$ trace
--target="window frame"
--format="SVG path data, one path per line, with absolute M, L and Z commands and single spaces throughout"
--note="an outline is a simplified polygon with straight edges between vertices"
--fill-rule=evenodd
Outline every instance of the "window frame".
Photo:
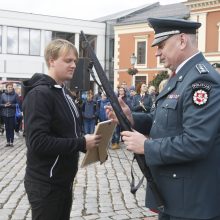
M 42 31 L 41 29 L 37 29 L 24 27 L 8 26 L 7 27 L 7 44 L 6 53 L 12 55 L 18 55 L 35 56 L 41 56 L 41 40 L 42 42 L 41 35 L 41 31 Z M 17 42 L 18 46 L 17 49 L 17 53 L 14 53 L 8 52 L 8 29 L 10 28 L 16 28 L 17 30 Z M 27 29 L 29 33 L 29 43 L 28 41 L 29 49 L 28 54 L 24 53 L 20 53 L 19 51 L 20 43 L 20 32 L 19 30 L 22 29 Z M 31 37 L 30 33 L 32 29 L 33 30 L 39 31 L 40 38 L 39 41 L 39 54 L 31 54 L 31 40 L 30 35 Z
M 146 80 L 145 80 L 147 87 L 149 83 L 149 77 L 148 73 L 139 73 L 135 75 L 133 75 L 132 83 L 134 84 L 131 84 L 136 86 L 136 77 L 140 76 L 144 76 Z
M 0 35 L 1 33 L 0 38 L 1 38 L 0 41 L 1 41 L 0 44 L 0 54 L 2 54 L 2 37 L 3 31 L 3 27 L 4 26 L 0 25 Z
M 138 43 L 141 42 L 145 42 L 145 63 L 141 64 L 138 64 L 136 61 L 135 67 L 138 68 L 147 68 L 148 52 L 147 53 L 148 49 L 147 47 L 148 43 L 148 35 L 142 35 L 140 36 L 135 36 L 135 53 L 137 57 L 138 55 Z
M 16 55 L 20 54 L 18 53 L 19 51 L 19 27 L 11 26 L 7 26 L 7 54 Z M 13 53 L 8 51 L 8 29 L 11 28 L 16 28 L 17 30 L 17 53 Z

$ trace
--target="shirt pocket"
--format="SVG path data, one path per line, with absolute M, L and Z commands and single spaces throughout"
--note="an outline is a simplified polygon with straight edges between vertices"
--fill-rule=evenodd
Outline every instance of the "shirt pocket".
M 178 100 L 176 99 L 167 99 L 162 103 L 161 108 L 161 115 L 163 126 L 167 128 L 177 128 L 178 124 L 178 117 L 177 110 Z M 159 122 L 160 124 L 160 121 Z

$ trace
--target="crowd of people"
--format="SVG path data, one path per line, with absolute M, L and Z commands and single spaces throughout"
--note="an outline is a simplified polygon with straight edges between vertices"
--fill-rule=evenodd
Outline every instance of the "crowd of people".
M 106 113 L 105 106 L 111 104 L 107 97 L 105 93 L 100 91 L 94 95 L 91 90 L 85 95 L 81 96 L 81 100 L 77 101 L 80 111 L 83 122 L 83 127 L 82 129 L 84 134 L 93 134 L 95 130 L 96 123 L 108 120 Z M 152 85 L 148 87 L 145 83 L 140 83 L 135 89 L 135 86 L 131 86 L 128 88 L 127 84 L 124 80 L 117 88 L 115 92 L 116 96 L 121 98 L 129 107 L 132 112 L 139 112 L 148 113 L 153 110 L 157 94 L 156 88 Z M 119 142 L 120 144 L 121 138 L 120 134 L 121 130 L 120 125 L 117 125 L 112 137 L 111 146 L 112 149 L 119 149 L 120 147 Z
M 22 130 L 23 117 L 16 117 L 16 108 L 19 108 L 22 112 L 22 103 L 21 88 L 12 82 L 7 82 L 3 90 L 3 86 L 0 90 L 0 132 L 2 136 L 5 133 L 7 141 L 6 147 L 14 147 L 14 137 L 19 136 Z M 105 106 L 110 104 L 110 103 L 105 93 L 100 91 L 94 95 L 92 90 L 86 92 L 86 95 L 82 95 L 78 98 L 74 100 L 78 106 L 81 117 L 83 122 L 82 125 L 82 132 L 85 134 L 94 134 L 96 123 L 108 120 L 106 113 Z M 155 86 L 148 86 L 144 83 L 139 84 L 136 89 L 134 86 L 127 87 L 127 83 L 123 81 L 117 88 L 115 92 L 118 97 L 121 97 L 124 102 L 128 105 L 132 112 L 142 112 L 149 113 L 153 108 L 155 100 L 157 94 Z M 111 142 L 112 149 L 118 149 L 120 140 L 121 140 L 120 135 L 121 130 L 119 125 L 117 125 L 112 138 L 112 144 Z M 74 98 L 78 95 L 73 94 Z
M 16 131 L 16 135 L 19 135 L 21 130 L 22 130 L 22 120 L 21 107 L 22 103 L 21 88 L 17 86 L 14 89 L 14 85 L 11 81 L 5 84 L 5 88 L 4 90 L 2 85 L 0 92 L 0 129 L 1 135 L 6 134 L 6 138 L 7 142 L 5 146 L 6 147 L 13 147 L 14 145 L 14 141 L 15 133 Z M 15 114 L 19 111 L 20 114 Z

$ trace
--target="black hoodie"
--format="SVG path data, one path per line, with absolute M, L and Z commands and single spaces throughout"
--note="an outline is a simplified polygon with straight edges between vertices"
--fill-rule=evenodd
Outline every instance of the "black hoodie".
M 22 89 L 24 100 L 23 104 L 25 137 L 26 138 L 27 152 L 27 163 L 25 179 L 37 182 L 45 182 L 53 184 L 57 186 L 69 186 L 74 179 L 78 168 L 79 151 L 85 151 L 86 145 L 85 139 L 81 133 L 81 125 L 78 110 L 67 90 L 56 83 L 52 78 L 47 75 L 37 73 L 29 80 L 23 82 Z

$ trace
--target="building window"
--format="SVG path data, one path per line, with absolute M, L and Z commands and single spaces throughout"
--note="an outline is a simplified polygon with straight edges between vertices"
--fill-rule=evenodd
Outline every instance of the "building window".
M 41 43 L 40 39 L 41 35 L 40 30 L 36 30 L 32 29 L 30 31 L 30 55 L 40 55 L 40 47 Z
M 145 74 L 143 75 L 135 75 L 134 78 L 134 84 L 136 88 L 138 85 L 143 83 L 148 84 L 147 75 Z
M 49 45 L 48 44 L 52 39 L 52 31 L 45 31 L 45 45 Z
M 24 54 L 28 55 L 29 53 L 29 29 L 21 28 L 19 28 L 19 54 Z
M 47 45 L 51 40 L 58 39 L 64 39 L 69 41 L 73 44 L 75 44 L 75 34 L 71 33 L 63 32 L 50 31 L 46 31 L 45 34 L 45 44 Z
M 14 54 L 33 55 L 40 55 L 40 51 L 41 41 L 40 43 L 41 37 L 41 31 L 39 30 L 23 28 L 9 27 L 7 29 L 7 53 Z
M 137 64 L 146 64 L 146 41 L 138 41 L 137 44 L 137 54 L 136 52 L 137 56 Z
M 0 26 L 0 53 L 2 53 L 2 26 Z
M 8 27 L 7 30 L 7 53 L 16 54 L 18 54 L 18 28 L 14 27 Z

